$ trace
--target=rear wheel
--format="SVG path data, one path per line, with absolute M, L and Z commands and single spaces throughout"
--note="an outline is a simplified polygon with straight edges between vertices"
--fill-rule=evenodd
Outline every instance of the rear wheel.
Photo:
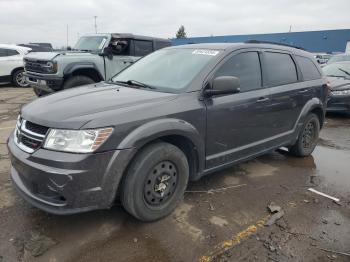
M 123 181 L 121 191 L 121 200 L 125 209 L 136 218 L 143 221 L 152 221 L 157 220 L 168 215 L 172 212 L 183 197 L 187 185 L 189 174 L 189 168 L 187 159 L 184 153 L 177 147 L 171 144 L 162 142 L 157 142 L 146 147 L 135 157 L 130 166 Z
M 293 146 L 291 146 L 289 150 L 293 155 L 301 157 L 308 156 L 313 152 L 316 146 L 318 140 L 320 127 L 320 123 L 319 119 L 315 114 L 311 113 L 307 117 L 305 122 L 299 134 L 298 138 L 296 142 Z
M 68 89 L 74 87 L 90 84 L 92 84 L 96 82 L 92 79 L 86 76 L 82 75 L 78 75 L 76 76 L 75 76 L 68 78 L 65 82 L 63 86 L 63 89 Z
M 24 71 L 23 69 L 19 69 L 15 71 L 12 76 L 12 80 L 13 84 L 17 87 L 28 87 L 29 85 L 26 80 L 24 75 Z

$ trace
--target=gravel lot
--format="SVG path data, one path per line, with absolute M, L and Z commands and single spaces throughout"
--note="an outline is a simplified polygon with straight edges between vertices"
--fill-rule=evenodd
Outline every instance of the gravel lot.
M 283 149 L 218 173 L 206 177 L 190 185 L 184 201 L 171 216 L 155 223 L 142 223 L 129 216 L 118 204 L 110 210 L 98 211 L 69 216 L 59 216 L 51 215 L 32 207 L 17 196 L 11 185 L 6 140 L 14 126 L 20 107 L 36 98 L 31 89 L 14 88 L 3 86 L 0 90 L 0 262 L 25 261 L 196 261 L 350 261 L 350 256 L 324 250 L 350 253 L 350 117 L 335 115 L 327 116 L 325 127 L 322 131 L 320 142 L 312 156 L 303 159 L 290 156 Z M 271 226 L 263 225 L 272 216 L 267 207 L 271 201 L 283 209 L 284 216 Z M 328 199 L 307 190 L 309 187 L 340 198 L 340 205 Z

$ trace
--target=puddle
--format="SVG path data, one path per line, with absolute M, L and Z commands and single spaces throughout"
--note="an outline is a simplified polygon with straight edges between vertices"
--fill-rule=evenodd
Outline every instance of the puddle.
M 332 148 L 321 146 L 317 146 L 313 154 L 313 157 L 316 168 L 315 173 L 316 176 L 320 176 L 321 180 L 321 186 L 330 187 L 335 187 L 336 189 L 348 194 L 350 186 L 350 152 L 345 150 L 340 150 Z

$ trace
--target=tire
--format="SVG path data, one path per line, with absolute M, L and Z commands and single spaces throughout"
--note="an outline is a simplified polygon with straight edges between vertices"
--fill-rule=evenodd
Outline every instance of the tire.
M 312 113 L 307 116 L 304 124 L 301 129 L 297 140 L 295 144 L 289 148 L 289 152 L 296 156 L 301 157 L 305 157 L 310 155 L 314 150 L 317 144 L 320 128 L 320 123 L 319 118 L 314 114 Z
M 163 142 L 158 142 L 148 146 L 138 153 L 130 165 L 122 182 L 121 195 L 121 201 L 126 211 L 139 220 L 148 222 L 158 220 L 168 215 L 174 210 L 177 205 L 183 198 L 185 190 L 187 186 L 189 175 L 189 167 L 187 159 L 184 153 L 177 147 L 171 144 Z
M 75 87 L 84 85 L 91 84 L 95 83 L 96 82 L 92 79 L 86 76 L 82 75 L 79 75 L 68 78 L 66 81 L 65 81 L 63 86 L 63 90 Z
M 29 85 L 26 81 L 24 75 L 23 76 L 24 70 L 25 69 L 19 69 L 15 71 L 14 71 L 12 75 L 12 83 L 17 87 L 28 87 Z
M 38 89 L 34 87 L 33 90 L 35 94 L 39 97 L 49 94 L 50 93 L 40 89 Z

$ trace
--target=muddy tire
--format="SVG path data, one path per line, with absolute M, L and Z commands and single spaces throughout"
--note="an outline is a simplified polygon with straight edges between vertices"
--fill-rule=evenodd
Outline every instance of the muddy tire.
M 63 89 L 67 89 L 84 85 L 91 84 L 95 83 L 96 82 L 92 79 L 86 76 L 81 75 L 77 75 L 69 78 L 64 82 Z
M 313 152 L 317 144 L 317 143 L 319 136 L 320 127 L 320 123 L 319 118 L 314 114 L 312 113 L 307 116 L 304 124 L 300 132 L 297 140 L 295 144 L 289 148 L 289 152 L 294 155 L 299 157 L 303 157 L 308 156 Z
M 23 76 L 24 70 L 25 69 L 19 69 L 15 71 L 14 71 L 12 75 L 12 83 L 17 87 L 27 87 L 30 85 L 26 82 L 25 78 L 24 74 Z
M 171 144 L 163 142 L 158 142 L 148 146 L 140 151 L 136 156 L 129 167 L 125 176 L 122 182 L 121 195 L 121 201 L 125 209 L 133 216 L 142 221 L 155 221 L 169 215 L 183 198 L 185 190 L 187 186 L 189 175 L 189 167 L 187 159 L 184 153 L 177 147 Z

